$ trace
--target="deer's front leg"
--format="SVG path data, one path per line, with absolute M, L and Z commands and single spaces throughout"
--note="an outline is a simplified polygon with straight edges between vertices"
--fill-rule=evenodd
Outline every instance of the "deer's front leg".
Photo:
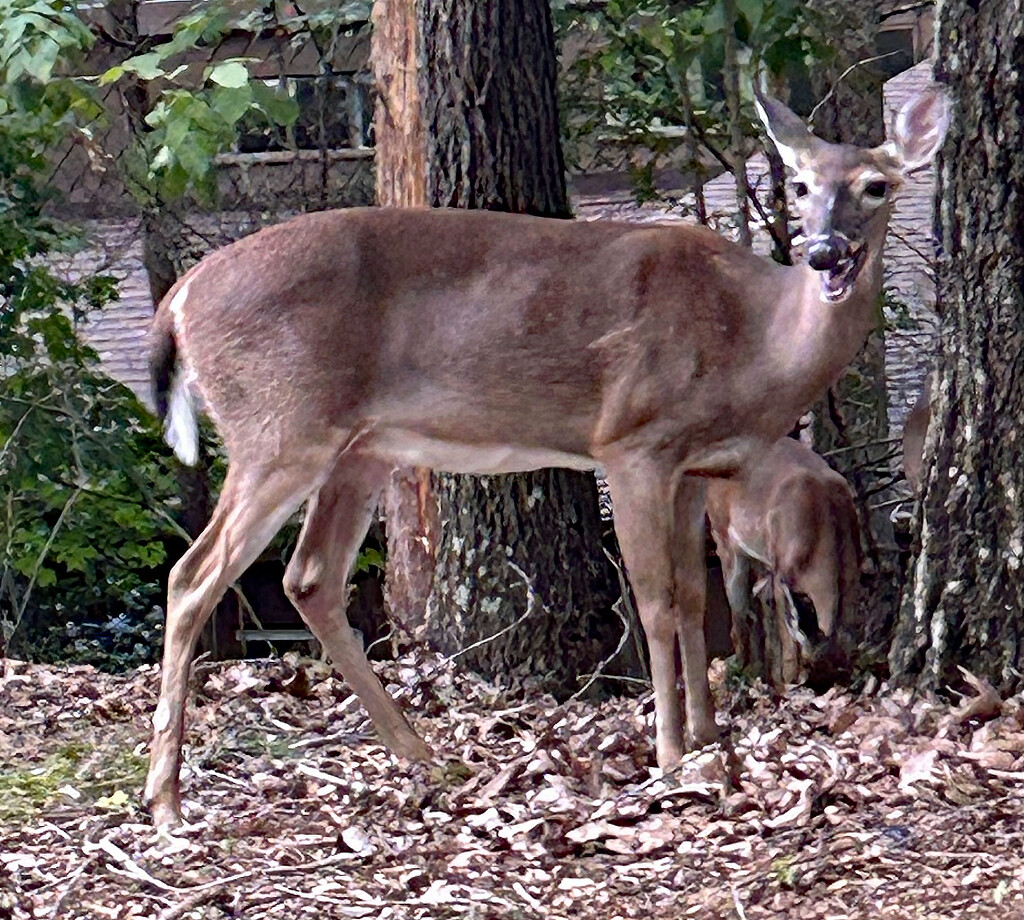
M 719 734 L 708 679 L 708 664 L 704 625 L 706 608 L 705 485 L 704 479 L 682 476 L 675 482 L 672 523 L 672 609 L 679 642 L 686 702 L 686 719 L 689 742 L 695 748 L 718 740 Z
M 614 525 L 648 645 L 655 698 L 657 763 L 665 770 L 678 764 L 685 750 L 684 726 L 678 690 L 676 661 L 677 629 L 672 607 L 671 502 L 668 477 L 658 470 L 629 458 L 604 463 L 613 503 Z

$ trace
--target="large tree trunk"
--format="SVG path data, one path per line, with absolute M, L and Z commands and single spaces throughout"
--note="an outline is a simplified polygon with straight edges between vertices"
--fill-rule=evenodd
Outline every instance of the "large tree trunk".
M 895 675 L 930 689 L 958 679 L 956 665 L 985 676 L 1006 691 L 1019 686 L 1024 659 L 1024 468 L 1021 462 L 1021 428 L 1024 423 L 1024 234 L 1024 161 L 1019 142 L 1024 133 L 1024 33 L 1007 25 L 1024 22 L 1023 0 L 994 3 L 948 0 L 941 4 L 937 79 L 948 84 L 954 105 L 950 133 L 940 165 L 941 249 L 938 292 L 943 331 L 925 460 L 925 491 L 918 517 L 920 549 L 905 596 L 889 661 Z
M 471 478 L 414 471 L 397 476 L 386 502 L 388 541 L 388 602 L 395 618 L 447 654 L 461 653 L 465 664 L 492 678 L 516 672 L 538 676 L 552 693 L 571 693 L 616 644 L 622 629 L 611 608 L 618 594 L 614 574 L 603 554 L 596 485 L 592 475 L 556 470 L 513 476 Z M 547 0 L 378 0 L 375 11 L 374 58 L 380 99 L 377 116 L 378 193 L 381 204 L 416 204 L 421 186 L 424 202 L 434 206 L 483 208 L 569 217 L 555 95 L 556 60 Z

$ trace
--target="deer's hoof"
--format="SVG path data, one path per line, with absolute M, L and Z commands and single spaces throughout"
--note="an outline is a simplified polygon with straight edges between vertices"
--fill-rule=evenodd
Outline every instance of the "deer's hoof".
M 174 802 L 158 801 L 151 801 L 149 805 L 154 827 L 160 832 L 166 832 L 178 827 L 182 822 L 180 805 Z
M 722 739 L 723 732 L 713 720 L 709 725 L 705 725 L 688 733 L 689 750 L 699 750 L 709 745 L 717 743 Z
M 414 735 L 412 739 L 405 739 L 401 743 L 394 746 L 395 752 L 398 756 L 413 762 L 428 764 L 434 762 L 435 758 L 432 750 L 422 739 Z
M 658 767 L 663 771 L 669 772 L 677 768 L 680 764 L 683 758 L 685 752 L 682 746 L 678 744 L 657 744 L 656 749 L 656 759 Z

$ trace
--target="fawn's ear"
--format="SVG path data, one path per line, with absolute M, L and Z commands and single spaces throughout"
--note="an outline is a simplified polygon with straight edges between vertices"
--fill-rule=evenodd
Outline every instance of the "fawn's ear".
M 771 97 L 755 92 L 755 107 L 768 135 L 786 166 L 795 171 L 799 169 L 803 158 L 822 142 L 813 135 L 802 119 L 782 103 Z
M 950 102 L 945 92 L 936 85 L 922 91 L 904 105 L 897 114 L 892 125 L 890 145 L 900 160 L 905 171 L 914 170 L 930 162 L 943 142 L 949 124 L 950 114 Z

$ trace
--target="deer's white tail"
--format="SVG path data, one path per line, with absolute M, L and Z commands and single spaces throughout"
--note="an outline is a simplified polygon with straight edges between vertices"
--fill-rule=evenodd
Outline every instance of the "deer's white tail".
M 175 292 L 166 308 L 167 300 L 162 303 L 154 320 L 150 368 L 154 400 L 158 414 L 164 424 L 164 438 L 181 461 L 188 465 L 195 465 L 198 459 L 198 419 L 194 401 L 187 383 L 185 370 L 180 361 L 174 327 L 176 318 L 187 296 L 188 286 L 187 282 Z
M 195 465 L 198 459 L 198 427 L 195 406 L 190 392 L 183 379 L 183 375 L 180 371 L 175 374 L 169 402 L 168 413 L 164 421 L 164 437 L 181 461 L 190 466 Z

